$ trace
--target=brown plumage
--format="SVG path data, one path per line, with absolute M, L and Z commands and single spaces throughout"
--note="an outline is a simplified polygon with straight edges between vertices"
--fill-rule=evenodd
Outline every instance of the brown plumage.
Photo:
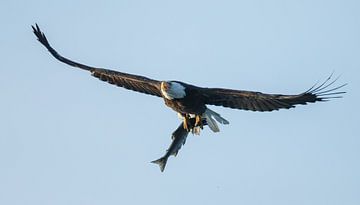
M 305 105 L 308 103 L 313 103 L 319 101 L 326 101 L 332 98 L 340 98 L 343 93 L 335 91 L 345 86 L 346 84 L 339 86 L 334 88 L 328 89 L 328 87 L 334 84 L 338 78 L 330 82 L 332 75 L 330 75 L 322 84 L 318 86 L 314 86 L 308 90 L 302 93 L 295 95 L 271 94 L 264 94 L 266 93 L 237 90 L 214 88 L 206 88 L 202 90 L 204 100 L 206 104 L 221 106 L 237 109 L 249 110 L 254 111 L 270 111 L 282 109 L 287 109 L 295 107 L 295 105 Z
M 269 94 L 258 92 L 217 88 L 204 88 L 191 85 L 182 82 L 176 81 L 185 87 L 187 95 L 182 99 L 177 99 L 171 100 L 165 99 L 166 105 L 172 107 L 178 112 L 198 114 L 204 112 L 206 108 L 206 104 L 226 107 L 235 109 L 239 109 L 255 111 L 271 111 L 281 109 L 287 109 L 292 108 L 299 104 L 303 105 L 319 101 L 325 101 L 331 98 L 339 98 L 344 92 L 336 92 L 346 84 L 334 88 L 328 89 L 337 79 L 330 82 L 332 74 L 324 83 L 317 87 L 313 87 L 305 92 L 295 95 Z M 56 59 L 71 66 L 80 68 L 91 72 L 93 76 L 98 78 L 103 81 L 131 90 L 160 97 L 164 97 L 161 93 L 160 85 L 161 81 L 155 80 L 142 76 L 130 74 L 112 70 L 94 67 L 75 62 L 62 56 L 51 47 L 45 35 L 41 31 L 38 25 L 32 27 L 34 33 L 38 39 Z
M 220 131 L 215 121 L 225 124 L 230 123 L 217 113 L 209 109 L 206 105 L 224 106 L 229 108 L 256 111 L 270 111 L 282 109 L 289 109 L 301 104 L 313 103 L 319 101 L 326 101 L 332 98 L 340 98 L 345 92 L 338 90 L 347 84 L 332 87 L 338 78 L 332 80 L 332 74 L 322 84 L 312 87 L 308 90 L 297 95 L 267 94 L 259 92 L 248 91 L 217 88 L 205 88 L 192 85 L 178 81 L 160 81 L 148 78 L 143 76 L 130 74 L 112 70 L 94 67 L 75 62 L 60 55 L 56 50 L 52 48 L 44 34 L 36 23 L 36 26 L 32 26 L 34 33 L 41 44 L 58 60 L 64 63 L 90 72 L 95 77 L 114 85 L 138 92 L 160 97 L 164 99 L 166 105 L 180 114 L 184 117 L 183 128 L 178 128 L 180 134 L 177 134 L 185 140 L 188 132 L 192 131 L 198 134 L 198 132 L 203 125 L 208 125 L 212 131 L 216 132 Z M 181 148 L 180 144 L 176 148 L 176 153 Z
M 37 36 L 39 42 L 46 47 L 51 54 L 57 59 L 62 62 L 71 66 L 79 68 L 85 70 L 90 71 L 93 76 L 109 83 L 131 90 L 160 97 L 161 97 L 160 88 L 160 82 L 152 79 L 137 75 L 129 74 L 107 69 L 99 68 L 94 67 L 75 62 L 69 59 L 62 56 L 54 49 L 50 45 L 45 35 L 41 31 L 38 25 L 36 23 L 36 27 L 32 26 L 34 34 Z

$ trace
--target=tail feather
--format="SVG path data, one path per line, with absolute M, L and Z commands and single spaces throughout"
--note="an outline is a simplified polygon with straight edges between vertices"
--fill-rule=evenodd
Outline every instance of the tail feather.
M 167 157 L 163 157 L 161 158 L 153 161 L 150 163 L 154 163 L 159 165 L 161 172 L 163 172 L 165 168 L 168 158 Z
M 203 115 L 204 119 L 205 117 L 208 124 L 208 125 L 213 132 L 219 132 L 220 130 L 216 122 L 217 121 L 222 124 L 229 124 L 229 122 L 227 120 L 220 116 L 221 115 L 213 111 L 208 108 L 207 108 Z
M 212 110 L 208 108 L 207 109 L 206 111 L 212 116 L 213 116 L 216 120 L 217 121 L 222 124 L 229 124 L 229 121 L 228 121 L 222 117 L 221 116 L 221 115 Z
M 205 114 L 205 117 L 209 127 L 213 132 L 219 132 L 220 130 L 216 122 L 212 117 L 211 115 Z

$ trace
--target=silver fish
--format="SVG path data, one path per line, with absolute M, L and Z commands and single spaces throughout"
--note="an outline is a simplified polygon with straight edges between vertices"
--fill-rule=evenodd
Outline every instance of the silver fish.
M 181 123 L 177 129 L 173 132 L 171 137 L 172 141 L 164 156 L 158 159 L 151 162 L 159 165 L 161 172 L 163 172 L 165 168 L 168 159 L 170 155 L 176 156 L 181 148 L 185 143 L 187 137 L 189 133 L 190 132 L 195 133 L 200 131 L 197 131 L 203 128 L 197 127 L 193 127 L 195 123 L 195 118 L 191 118 L 190 121 L 190 126 L 191 124 L 193 128 L 189 131 L 185 129 L 184 130 L 183 122 Z M 203 119 L 203 125 L 207 125 L 206 119 Z

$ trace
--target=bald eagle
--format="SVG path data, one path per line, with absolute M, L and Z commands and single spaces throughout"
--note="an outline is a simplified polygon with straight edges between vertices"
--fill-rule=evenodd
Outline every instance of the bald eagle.
M 163 98 L 166 105 L 176 111 L 183 120 L 183 126 L 184 130 L 198 134 L 205 123 L 214 132 L 219 132 L 218 122 L 225 125 L 230 123 L 220 115 L 206 106 L 212 105 L 244 110 L 266 112 L 282 109 L 288 109 L 300 104 L 304 105 L 308 103 L 313 103 L 319 101 L 326 101 L 331 98 L 340 98 L 344 92 L 337 90 L 347 85 L 332 86 L 338 78 L 331 80 L 332 75 L 324 82 L 318 86 L 314 86 L 302 93 L 293 95 L 273 94 L 267 94 L 258 92 L 219 88 L 208 88 L 192 85 L 179 81 L 160 81 L 137 75 L 101 68 L 93 67 L 73 61 L 60 55 L 49 43 L 46 37 L 37 24 L 31 27 L 39 42 L 58 60 L 64 63 L 90 72 L 95 77 L 114 85 L 138 92 Z

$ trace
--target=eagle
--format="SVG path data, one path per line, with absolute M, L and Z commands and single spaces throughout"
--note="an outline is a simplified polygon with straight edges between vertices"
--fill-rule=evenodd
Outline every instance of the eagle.
M 214 132 L 219 132 L 219 127 L 217 123 L 224 124 L 229 124 L 229 121 L 225 119 L 218 113 L 208 108 L 208 105 L 220 106 L 235 109 L 264 112 L 268 112 L 283 109 L 288 109 L 293 108 L 297 105 L 303 105 L 320 101 L 327 101 L 332 98 L 340 98 L 345 92 L 338 90 L 346 85 L 334 86 L 338 78 L 332 79 L 333 73 L 320 85 L 316 84 L 306 91 L 299 94 L 290 95 L 278 94 L 268 94 L 260 92 L 220 88 L 210 88 L 193 85 L 179 81 L 155 80 L 144 76 L 131 74 L 108 69 L 100 68 L 87 65 L 76 62 L 62 56 L 51 46 L 46 37 L 37 24 L 32 27 L 34 33 L 41 44 L 46 47 L 50 54 L 58 60 L 68 65 L 82 69 L 91 73 L 91 75 L 101 80 L 126 89 L 162 98 L 166 105 L 178 113 L 182 120 L 183 131 L 199 134 L 201 129 L 206 125 Z

